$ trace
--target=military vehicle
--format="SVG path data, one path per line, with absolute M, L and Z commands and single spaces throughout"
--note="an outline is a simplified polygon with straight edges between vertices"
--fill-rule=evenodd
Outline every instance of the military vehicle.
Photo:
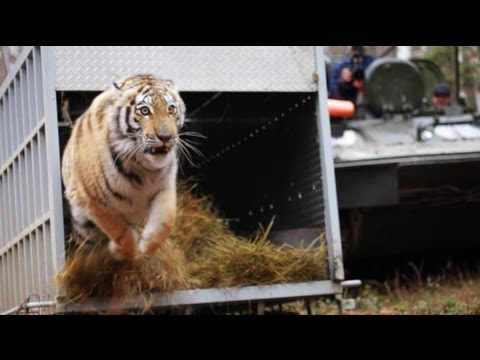
M 365 103 L 356 108 L 353 118 L 331 118 L 333 151 L 335 159 L 337 190 L 345 255 L 351 259 L 362 259 L 380 256 L 439 251 L 447 249 L 468 249 L 480 246 L 477 224 L 480 207 L 480 135 L 479 116 L 473 109 L 469 109 L 458 95 L 452 94 L 455 103 L 441 111 L 435 111 L 430 101 L 434 84 L 445 80 L 442 72 L 433 62 L 423 59 L 402 60 L 394 58 L 378 58 L 365 70 Z

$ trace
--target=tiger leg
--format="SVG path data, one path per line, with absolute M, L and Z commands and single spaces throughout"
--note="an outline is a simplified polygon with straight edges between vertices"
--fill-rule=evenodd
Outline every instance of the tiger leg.
M 159 193 L 153 200 L 148 219 L 141 236 L 139 246 L 141 252 L 145 254 L 151 253 L 161 246 L 167 238 L 172 228 L 175 224 L 176 216 L 176 188 L 169 188 Z
M 79 206 L 72 202 L 70 202 L 70 207 L 72 223 L 74 229 L 77 234 L 75 239 L 78 243 L 84 240 L 92 237 L 98 229 L 95 225 L 86 214 L 84 210 Z
M 136 254 L 136 244 L 138 235 L 130 226 L 124 218 L 118 214 L 113 214 L 111 210 L 106 209 L 102 207 L 94 207 L 89 210 L 89 216 L 92 220 L 109 238 L 109 249 L 113 256 L 117 260 L 123 260 L 127 259 L 130 260 L 134 258 Z

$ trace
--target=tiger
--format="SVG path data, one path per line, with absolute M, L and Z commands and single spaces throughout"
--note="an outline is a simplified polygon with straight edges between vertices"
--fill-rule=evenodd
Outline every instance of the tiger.
M 88 108 L 74 124 L 62 157 L 62 178 L 65 188 L 65 195 L 70 209 L 73 228 L 81 238 L 87 238 L 99 229 L 108 239 L 108 249 L 116 260 L 132 260 L 141 254 L 151 254 L 164 243 L 176 221 L 176 187 L 178 166 L 177 149 L 179 142 L 179 132 L 184 123 L 186 107 L 173 82 L 148 74 L 140 74 L 121 78 L 96 97 Z M 139 222 L 144 225 L 141 234 L 135 230 Z

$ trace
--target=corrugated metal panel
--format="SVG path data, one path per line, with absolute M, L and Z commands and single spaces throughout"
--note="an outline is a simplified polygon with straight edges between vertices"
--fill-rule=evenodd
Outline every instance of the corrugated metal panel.
M 0 311 L 5 311 L 21 304 L 28 298 L 44 300 L 55 297 L 54 276 L 57 268 L 63 263 L 64 249 L 64 242 L 59 160 L 59 150 L 53 70 L 53 50 L 37 47 L 24 47 L 16 62 L 10 67 L 6 78 L 0 89 Z
M 61 90 L 103 90 L 110 84 L 121 76 L 137 73 L 152 73 L 162 77 L 172 79 L 181 91 L 199 91 L 310 92 L 316 91 L 316 82 L 314 78 L 315 66 L 314 48 L 307 46 L 247 47 L 225 46 L 220 47 L 194 46 L 175 47 L 151 46 L 63 46 L 55 47 L 57 70 L 56 89 Z

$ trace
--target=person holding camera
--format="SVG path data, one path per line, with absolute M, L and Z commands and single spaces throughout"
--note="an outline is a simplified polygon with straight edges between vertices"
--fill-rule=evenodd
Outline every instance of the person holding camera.
M 376 58 L 366 53 L 364 46 L 352 46 L 349 56 L 345 58 L 335 67 L 331 73 L 329 84 L 330 86 L 330 91 L 329 96 L 332 98 L 352 101 L 355 105 L 363 103 L 363 92 L 365 71 L 368 67 Z

